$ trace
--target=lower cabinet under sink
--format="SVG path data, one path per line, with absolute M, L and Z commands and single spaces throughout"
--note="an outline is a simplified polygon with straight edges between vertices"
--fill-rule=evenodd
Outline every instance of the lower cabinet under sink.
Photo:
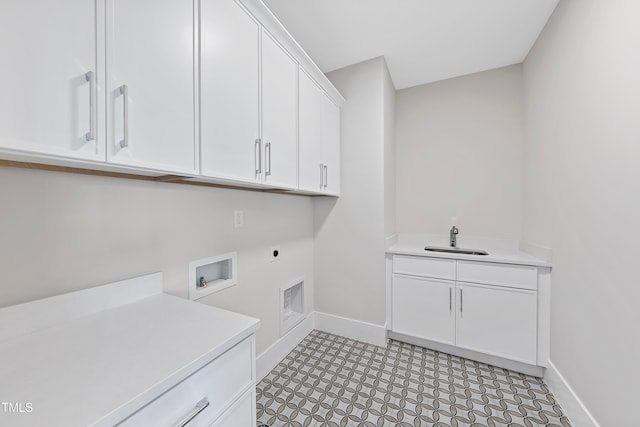
M 539 291 L 539 267 L 535 266 L 399 255 L 394 255 L 392 261 L 390 318 L 388 337 L 518 371 L 541 376 L 548 360 L 548 337 L 543 326 L 547 324 L 548 295 L 546 278 L 542 280 L 544 291 Z

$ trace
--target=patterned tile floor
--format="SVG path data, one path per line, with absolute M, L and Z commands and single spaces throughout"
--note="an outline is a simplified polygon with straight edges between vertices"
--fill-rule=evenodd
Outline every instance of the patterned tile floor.
M 567 426 L 571 425 L 547 387 L 540 378 L 533 377 L 404 343 L 390 341 L 386 348 L 372 345 L 319 331 L 313 331 L 273 370 L 257 386 L 257 411 L 258 425 L 264 423 L 274 427 L 352 427 L 486 426 Z

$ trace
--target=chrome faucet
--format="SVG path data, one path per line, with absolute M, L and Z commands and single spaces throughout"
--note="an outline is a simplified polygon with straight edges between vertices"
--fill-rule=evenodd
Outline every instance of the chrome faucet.
M 450 233 L 450 246 L 454 248 L 456 247 L 457 241 L 457 236 L 459 233 L 459 232 L 458 228 L 455 225 L 451 227 Z

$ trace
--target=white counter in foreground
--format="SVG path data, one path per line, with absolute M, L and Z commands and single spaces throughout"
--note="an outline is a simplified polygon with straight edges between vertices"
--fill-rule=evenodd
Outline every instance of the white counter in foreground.
M 162 293 L 162 273 L 150 275 L 24 304 L 0 309 L 0 401 L 20 405 L 21 411 L 0 410 L 0 425 L 23 426 L 85 426 L 89 425 L 108 426 L 115 425 L 243 340 L 255 333 L 259 326 L 258 319 L 182 299 Z

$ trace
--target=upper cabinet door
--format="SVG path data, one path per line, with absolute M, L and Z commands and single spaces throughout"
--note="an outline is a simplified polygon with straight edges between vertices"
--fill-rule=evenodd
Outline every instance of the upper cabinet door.
M 299 74 L 299 189 L 305 191 L 322 192 L 324 188 L 324 167 L 321 157 L 321 150 L 322 138 L 321 134 L 322 94 L 321 90 L 316 84 L 301 68 Z
M 318 85 L 300 68 L 299 77 L 299 190 L 338 196 L 340 191 L 340 109 Z
M 297 125 L 298 111 L 297 107 L 298 89 L 298 64 L 267 32 L 263 31 L 262 36 L 262 127 L 264 158 L 264 183 L 274 186 L 293 189 L 297 188 Z
M 201 104 L 200 118 L 201 128 L 201 173 L 205 176 L 248 182 L 261 182 L 263 154 L 259 139 L 259 59 L 260 25 L 245 9 L 233 0 L 201 0 L 201 72 L 200 76 Z
M 101 103 L 97 99 L 103 76 L 98 63 L 98 29 L 95 24 L 100 21 L 97 14 L 99 1 L 75 0 L 52 1 L 48 0 L 3 0 L 0 16 L 0 49 L 3 64 L 0 68 L 0 147 L 38 153 L 92 160 L 104 160 L 103 141 L 99 138 Z
M 322 123 L 321 136 L 322 154 L 324 173 L 323 191 L 329 195 L 339 196 L 340 192 L 340 177 L 341 173 L 340 168 L 340 108 L 323 92 L 321 117 Z
M 194 25 L 195 19 L 194 0 L 107 0 L 107 26 L 106 30 L 107 56 L 107 160 L 112 163 L 179 173 L 197 173 L 196 162 L 194 65 Z

